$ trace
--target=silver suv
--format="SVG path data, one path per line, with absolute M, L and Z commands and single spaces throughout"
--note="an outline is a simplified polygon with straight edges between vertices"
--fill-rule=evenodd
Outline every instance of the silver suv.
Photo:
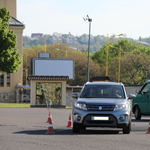
M 75 93 L 71 94 L 73 98 L 77 98 L 77 100 L 74 105 L 72 114 L 73 116 L 73 133 L 77 133 L 81 131 L 79 130 L 85 130 L 87 126 L 88 127 L 107 127 L 122 128 L 123 130 L 123 134 L 129 134 L 131 130 L 131 121 L 132 103 L 131 99 L 135 98 L 135 95 L 131 94 L 130 94 L 128 99 L 124 85 L 122 83 L 106 82 L 88 82 L 86 83 L 85 83 L 79 95 Z

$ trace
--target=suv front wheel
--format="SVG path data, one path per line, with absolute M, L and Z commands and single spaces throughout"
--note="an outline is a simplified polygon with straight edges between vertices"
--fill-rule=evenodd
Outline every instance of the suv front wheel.
M 80 131 L 80 126 L 77 126 L 74 122 L 73 125 L 72 132 L 75 133 L 79 133 Z
M 131 121 L 130 119 L 128 126 L 124 127 L 123 130 L 123 134 L 129 134 L 131 130 Z

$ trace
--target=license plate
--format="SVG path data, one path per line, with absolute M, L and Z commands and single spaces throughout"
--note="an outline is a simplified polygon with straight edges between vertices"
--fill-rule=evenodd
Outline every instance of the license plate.
M 91 117 L 91 120 L 109 120 L 109 117 Z

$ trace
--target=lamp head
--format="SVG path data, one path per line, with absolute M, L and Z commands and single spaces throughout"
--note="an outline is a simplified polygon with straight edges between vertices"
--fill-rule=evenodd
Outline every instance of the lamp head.
M 117 36 L 123 36 L 125 34 L 120 34 Z

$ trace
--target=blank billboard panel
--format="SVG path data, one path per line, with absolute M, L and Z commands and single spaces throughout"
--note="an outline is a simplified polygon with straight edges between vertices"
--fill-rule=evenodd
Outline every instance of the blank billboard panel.
M 32 75 L 41 75 L 58 76 L 69 76 L 69 79 L 74 79 L 74 60 L 72 59 L 49 59 L 33 58 L 32 61 Z

